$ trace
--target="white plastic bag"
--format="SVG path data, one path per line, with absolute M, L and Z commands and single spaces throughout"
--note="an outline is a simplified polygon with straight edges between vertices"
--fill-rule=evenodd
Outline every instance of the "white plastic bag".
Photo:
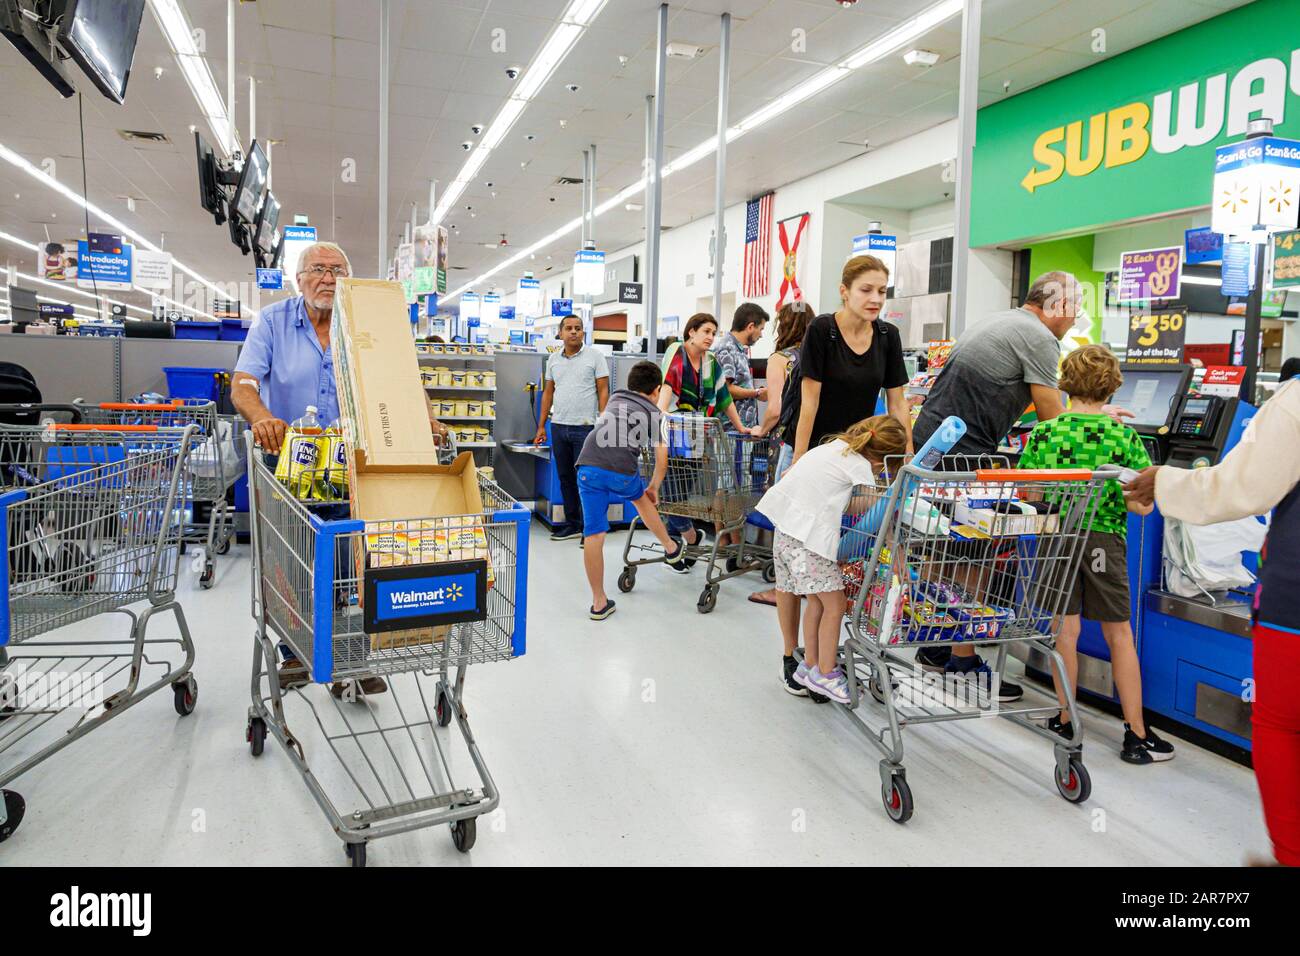
M 1166 516 L 1164 536 L 1164 564 L 1166 580 L 1170 591 L 1181 596 L 1194 597 L 1210 592 L 1247 587 L 1255 583 L 1255 576 L 1242 564 L 1241 551 L 1257 551 L 1262 547 L 1269 525 L 1253 516 L 1209 525 L 1193 525 Z
M 210 436 L 190 452 L 190 465 L 194 476 L 198 478 L 211 479 L 223 479 L 228 485 L 245 472 L 245 458 L 238 452 L 231 423 L 224 419 L 218 419 L 215 435 Z

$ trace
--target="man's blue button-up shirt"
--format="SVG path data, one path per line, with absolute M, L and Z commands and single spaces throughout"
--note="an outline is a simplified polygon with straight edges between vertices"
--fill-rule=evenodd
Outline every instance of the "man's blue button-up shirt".
M 302 296 L 295 296 L 262 309 L 258 320 L 250 329 L 235 369 L 250 375 L 261 382 L 261 400 L 274 416 L 288 423 L 302 416 L 308 404 L 316 407 L 322 426 L 328 425 L 340 417 L 331 350 L 322 347 L 307 313 Z

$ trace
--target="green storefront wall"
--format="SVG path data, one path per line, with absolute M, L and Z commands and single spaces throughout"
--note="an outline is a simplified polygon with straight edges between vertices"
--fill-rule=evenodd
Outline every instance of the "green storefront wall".
M 1090 234 L 1081 236 L 1035 244 L 1028 247 L 1030 254 L 1029 268 L 1031 279 L 1051 271 L 1064 271 L 1074 274 L 1083 286 L 1082 307 L 1091 318 L 1089 336 L 1091 341 L 1100 343 L 1102 334 L 1102 310 L 1104 274 L 1093 270 L 1094 236 Z
M 1286 118 L 1275 126 L 1275 135 L 1300 138 L 1300 0 L 1257 1 L 981 110 L 974 153 L 971 246 L 1007 245 L 1085 232 L 1119 222 L 1203 207 L 1211 202 L 1214 147 L 1243 138 L 1241 133 L 1227 134 L 1230 116 L 1258 116 L 1266 101 L 1272 115 L 1284 109 Z M 1156 129 L 1161 93 L 1167 104 L 1164 136 Z M 1195 114 L 1187 109 L 1192 94 L 1198 98 Z M 1205 127 L 1200 135 L 1184 136 L 1195 127 Z M 1200 146 L 1194 141 L 1218 129 Z

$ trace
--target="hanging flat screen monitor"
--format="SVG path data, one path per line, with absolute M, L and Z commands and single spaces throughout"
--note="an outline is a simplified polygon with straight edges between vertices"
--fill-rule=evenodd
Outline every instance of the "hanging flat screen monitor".
M 1126 364 L 1122 366 L 1123 382 L 1109 403 L 1134 412 L 1134 418 L 1124 420 L 1141 434 L 1158 434 L 1161 428 L 1170 428 L 1180 400 L 1187 392 L 1192 375 L 1192 367 L 1185 365 L 1171 365 L 1164 367 Z
M 255 139 L 251 145 L 237 184 L 233 202 L 234 212 L 245 222 L 249 224 L 255 223 L 267 178 L 268 162 L 260 144 Z
M 59 27 L 59 43 L 105 96 L 120 104 L 124 100 L 146 0 L 65 0 L 63 18 Z
M 201 207 L 214 216 L 217 226 L 225 221 L 224 199 L 219 185 L 215 152 L 212 146 L 199 131 L 195 130 L 195 145 L 200 199 Z
M 255 232 L 255 246 L 267 255 L 271 255 L 274 251 L 278 241 L 278 219 L 280 212 L 280 204 L 272 193 L 268 192 L 259 212 Z

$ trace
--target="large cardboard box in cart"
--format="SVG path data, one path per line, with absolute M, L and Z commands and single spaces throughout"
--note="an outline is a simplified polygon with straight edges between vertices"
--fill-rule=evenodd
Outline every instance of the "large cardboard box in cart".
M 379 280 L 341 279 L 334 303 L 331 331 L 331 347 L 345 439 L 350 451 L 362 450 L 370 465 L 413 465 L 438 463 L 429 423 L 427 396 L 420 377 L 420 370 L 403 289 L 399 284 Z
M 344 280 L 336 297 L 332 327 L 332 346 L 345 442 L 349 452 L 351 516 L 364 522 L 364 546 L 354 552 L 361 602 L 372 651 L 439 642 L 456 622 L 480 620 L 485 616 L 486 592 L 492 581 L 482 503 L 473 455 L 465 452 L 449 465 L 439 465 L 402 286 L 373 280 Z

